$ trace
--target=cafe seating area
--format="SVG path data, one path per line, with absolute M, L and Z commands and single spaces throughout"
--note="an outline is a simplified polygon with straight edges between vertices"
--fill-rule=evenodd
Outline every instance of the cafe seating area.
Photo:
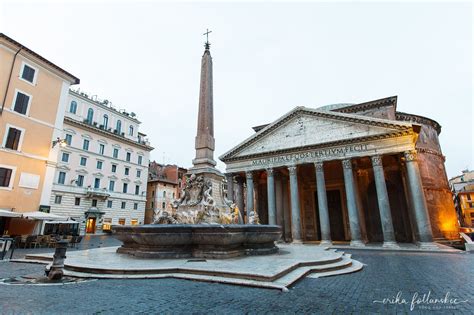
M 23 235 L 13 236 L 5 235 L 2 237 L 10 237 L 14 239 L 14 247 L 23 249 L 30 248 L 54 248 L 57 242 L 61 240 L 65 240 L 69 243 L 68 246 L 72 248 L 76 248 L 77 244 L 81 243 L 83 236 L 79 235 L 58 235 L 52 234 L 50 235 Z

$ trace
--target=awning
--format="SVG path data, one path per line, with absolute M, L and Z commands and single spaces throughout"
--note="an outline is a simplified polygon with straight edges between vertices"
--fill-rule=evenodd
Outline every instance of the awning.
M 71 220 L 66 220 L 68 221 L 46 221 L 45 224 L 79 224 L 79 222 Z
M 43 220 L 54 221 L 67 221 L 68 217 L 59 216 L 54 214 L 37 211 L 33 211 L 35 212 L 29 212 L 21 213 L 24 218 L 29 219 Z
M 23 213 L 13 212 L 10 210 L 4 209 L 0 209 L 0 217 L 21 217 Z

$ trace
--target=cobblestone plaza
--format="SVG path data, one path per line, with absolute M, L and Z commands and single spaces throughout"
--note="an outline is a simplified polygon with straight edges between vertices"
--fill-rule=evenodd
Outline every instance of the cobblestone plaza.
M 353 258 L 365 264 L 364 269 L 356 273 L 332 277 L 315 279 L 308 277 L 298 282 L 287 292 L 238 286 L 173 279 L 115 280 L 99 280 L 58 286 L 10 285 L 0 285 L 0 314 L 130 314 L 134 313 L 197 314 L 295 314 L 381 314 L 472 314 L 473 304 L 474 277 L 472 273 L 473 255 L 462 253 L 453 254 L 417 253 L 405 253 L 385 251 L 375 251 L 354 249 L 344 251 L 352 254 Z M 0 265 L 0 278 L 15 276 L 34 275 L 38 276 L 43 274 L 44 265 L 3 262 Z M 106 236 L 94 236 L 87 239 L 80 249 L 113 246 L 118 245 L 116 241 Z M 450 299 L 456 299 L 460 304 L 426 303 L 421 301 L 423 294 L 430 294 L 431 298 L 442 299 L 448 294 Z M 52 249 L 16 250 L 15 258 L 20 258 L 30 252 L 52 251 Z M 414 310 L 409 308 L 415 295 Z

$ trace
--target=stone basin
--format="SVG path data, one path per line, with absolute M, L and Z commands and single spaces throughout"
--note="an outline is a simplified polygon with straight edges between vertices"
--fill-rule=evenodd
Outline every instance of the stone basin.
M 186 258 L 190 257 L 203 258 L 228 258 L 246 255 L 265 255 L 275 253 L 279 250 L 274 242 L 280 239 L 282 232 L 281 226 L 275 225 L 225 225 L 211 224 L 207 225 L 169 224 L 157 224 L 153 225 L 142 225 L 128 226 L 116 225 L 112 226 L 112 235 L 124 243 L 116 252 L 143 258 Z

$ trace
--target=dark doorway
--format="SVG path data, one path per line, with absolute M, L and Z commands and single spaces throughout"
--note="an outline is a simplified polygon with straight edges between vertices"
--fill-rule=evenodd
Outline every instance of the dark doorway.
M 336 190 L 328 190 L 326 191 L 328 207 L 330 223 L 331 237 L 332 241 L 345 241 L 343 214 L 341 195 L 340 190 L 334 189 Z M 319 216 L 319 208 L 318 203 L 317 192 L 315 192 L 315 198 L 316 220 L 319 227 L 320 227 Z M 321 235 L 320 228 L 318 228 L 317 235 L 318 239 L 321 240 Z

